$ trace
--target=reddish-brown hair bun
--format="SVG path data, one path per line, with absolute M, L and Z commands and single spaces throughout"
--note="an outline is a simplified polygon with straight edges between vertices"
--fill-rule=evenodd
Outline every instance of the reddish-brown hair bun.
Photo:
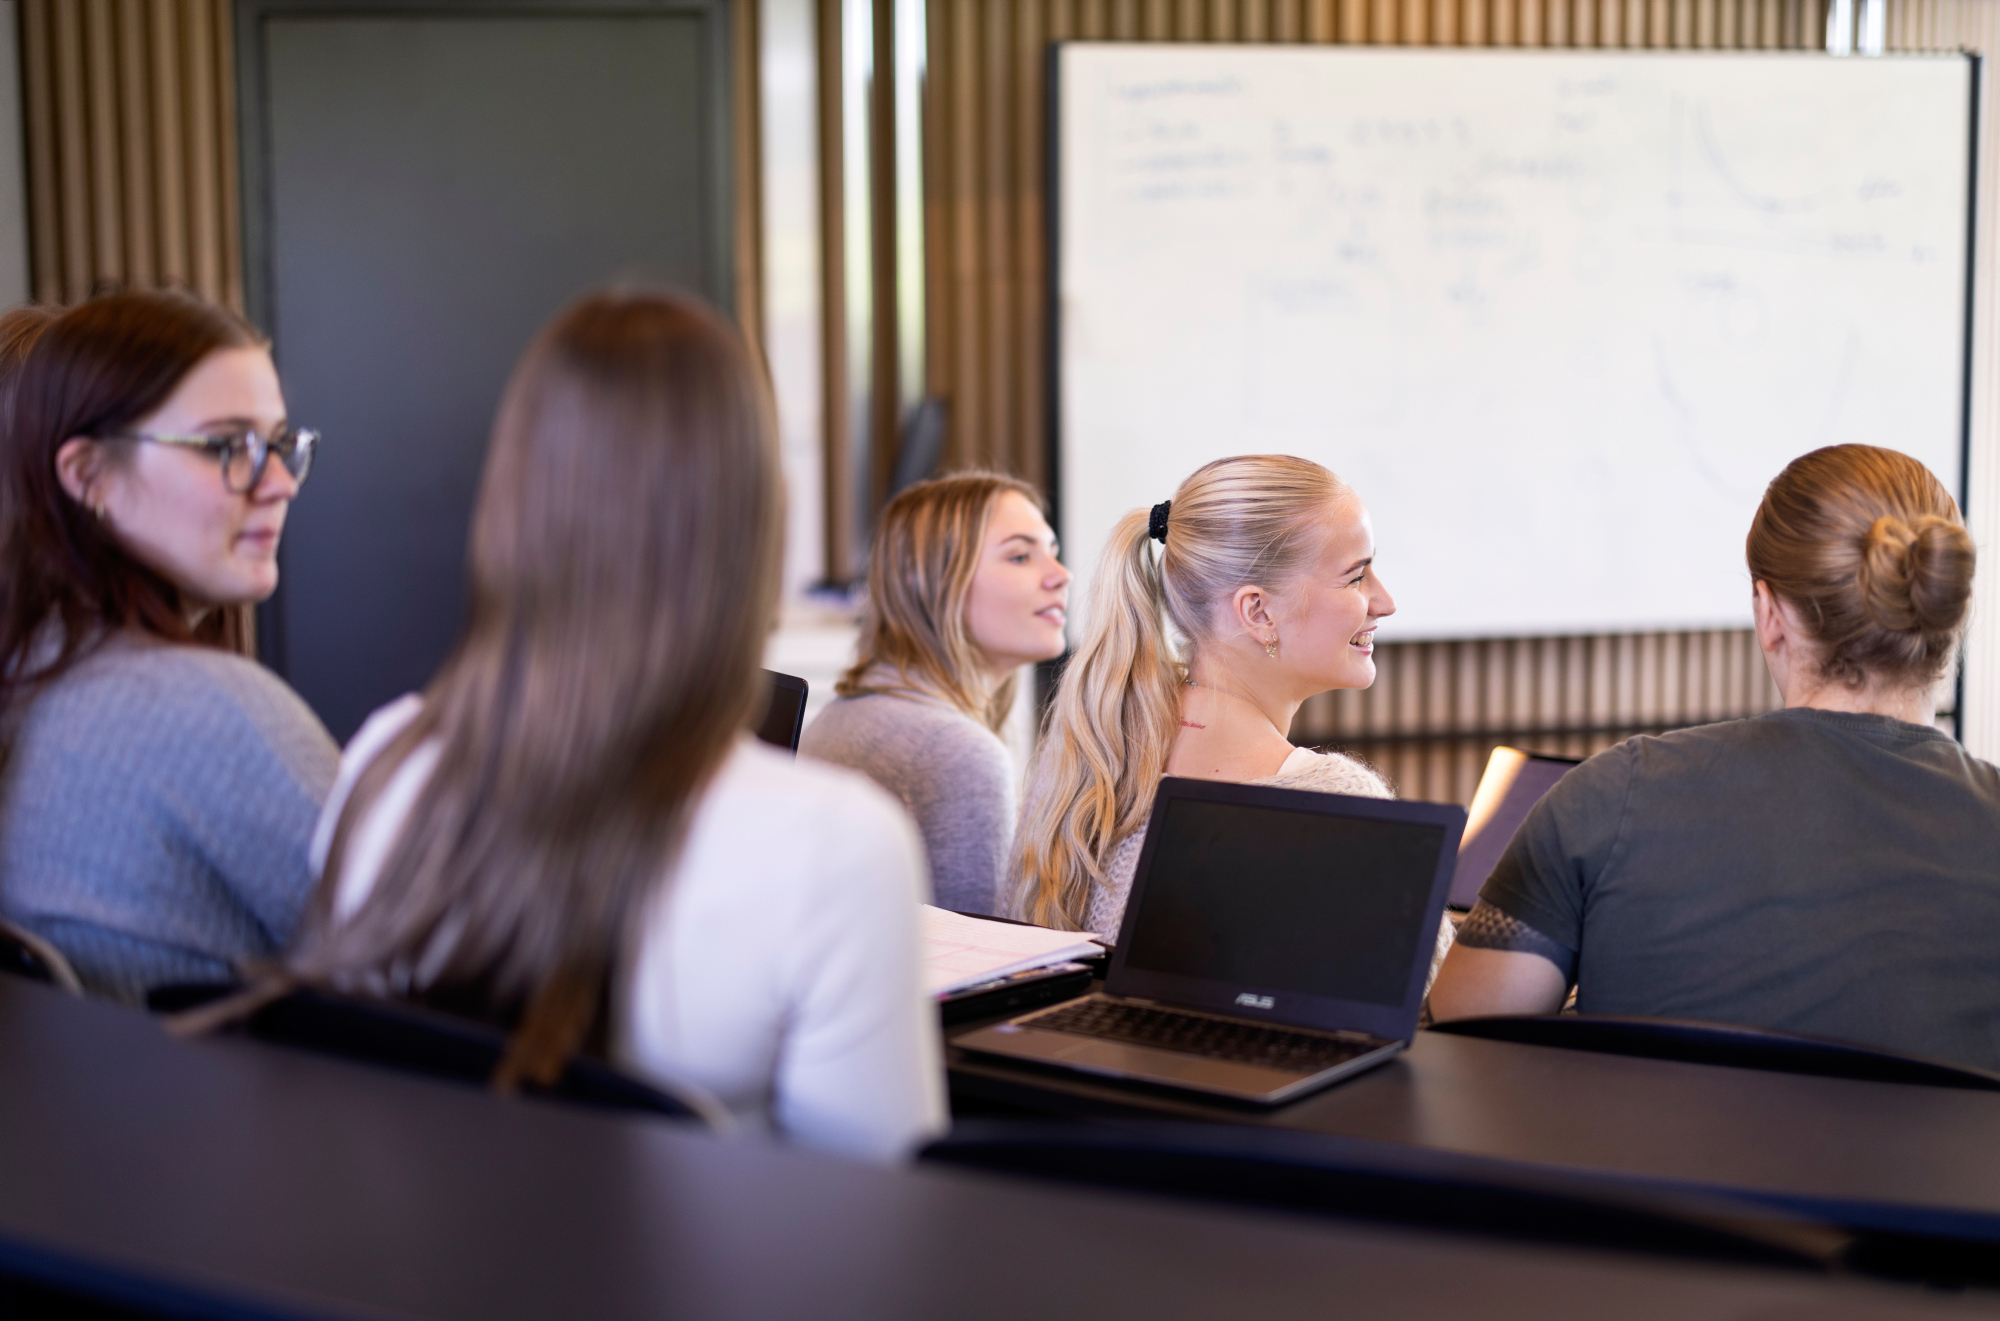
M 1750 573 L 1800 612 L 1822 650 L 1820 664 L 1827 679 L 1860 688 L 1871 679 L 1912 685 L 1936 681 L 1950 665 L 1969 609 L 1976 552 L 1953 499 L 1928 468 L 1905 454 L 1873 446 L 1845 445 L 1819 449 L 1792 462 L 1768 487 L 1745 544 Z

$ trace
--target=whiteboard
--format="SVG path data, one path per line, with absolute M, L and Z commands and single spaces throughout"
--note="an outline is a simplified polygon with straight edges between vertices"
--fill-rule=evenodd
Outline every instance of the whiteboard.
M 1524 52 L 1071 44 L 1057 50 L 1054 241 L 1057 495 L 1066 560 L 1086 578 L 1119 515 L 1166 498 L 1200 464 L 1231 453 L 1286 452 L 1323 462 L 1358 491 L 1373 513 L 1381 576 L 1400 606 L 1384 639 L 1513 636 L 1748 625 L 1750 595 L 1742 542 L 1765 485 L 1793 457 L 1827 443 L 1866 442 L 1907 451 L 1961 492 L 1966 398 L 1973 61 L 1963 56 L 1834 59 L 1816 54 Z M 1079 628 L 1087 591 L 1073 590 Z

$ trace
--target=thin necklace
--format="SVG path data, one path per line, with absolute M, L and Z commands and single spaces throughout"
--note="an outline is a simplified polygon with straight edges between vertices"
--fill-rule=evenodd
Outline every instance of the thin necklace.
M 1280 738 L 1289 742 L 1285 735 L 1255 701 L 1246 696 L 1227 689 L 1199 683 L 1190 676 L 1185 679 L 1185 685 L 1202 689 L 1231 697 L 1252 706 Z M 1205 726 L 1189 726 L 1197 728 L 1205 728 Z M 1189 723 L 1183 720 L 1184 725 Z

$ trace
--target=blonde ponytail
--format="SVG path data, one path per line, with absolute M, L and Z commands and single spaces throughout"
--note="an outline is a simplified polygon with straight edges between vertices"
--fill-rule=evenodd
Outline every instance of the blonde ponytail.
M 1091 588 L 1086 641 L 1070 660 L 1031 773 L 1012 874 L 1026 881 L 1017 906 L 1027 921 L 1068 929 L 1080 929 L 1093 884 L 1102 882 L 1104 859 L 1144 818 L 1177 733 L 1184 668 L 1173 656 L 1165 625 L 1160 569 L 1149 548 L 1148 511 L 1136 510 L 1124 516 L 1113 530 Z
M 1167 533 L 1157 557 L 1150 547 L 1149 510 L 1136 509 L 1122 517 L 1109 538 L 1090 590 L 1087 637 L 1068 663 L 1030 773 L 1011 872 L 1018 882 L 1013 910 L 1026 921 L 1079 930 L 1112 852 L 1146 820 L 1178 732 L 1187 664 L 1172 643 L 1176 632 L 1197 649 L 1210 633 L 1216 607 L 1244 583 L 1287 583 L 1315 558 L 1323 545 L 1326 508 L 1348 491 L 1324 466 L 1291 456 L 1256 455 L 1217 460 L 1192 474 L 1173 495 Z

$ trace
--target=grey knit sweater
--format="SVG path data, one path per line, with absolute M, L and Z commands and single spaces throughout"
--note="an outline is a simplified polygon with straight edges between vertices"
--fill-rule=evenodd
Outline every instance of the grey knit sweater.
M 107 643 L 32 701 L 0 780 L 0 914 L 49 940 L 73 963 L 88 992 L 137 1003 L 150 987 L 173 982 L 226 978 L 240 959 L 275 955 L 290 938 L 314 883 L 306 855 L 315 820 L 338 766 L 338 750 L 317 718 L 281 680 L 251 660 L 210 649 L 161 645 L 122 637 Z
M 802 734 L 800 754 L 860 770 L 899 799 L 917 823 L 927 851 L 936 905 L 944 908 L 989 914 L 1001 912 L 999 882 L 1011 847 L 1016 813 L 1016 766 L 1004 743 L 986 726 L 936 699 L 878 693 L 839 699 L 828 705 Z

